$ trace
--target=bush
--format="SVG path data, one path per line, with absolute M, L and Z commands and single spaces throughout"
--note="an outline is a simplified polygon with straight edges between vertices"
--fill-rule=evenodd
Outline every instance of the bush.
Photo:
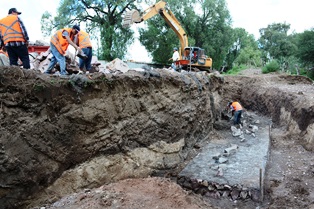
M 313 68 L 309 70 L 308 70 L 306 75 L 308 76 L 306 77 L 312 78 L 310 79 L 314 80 L 314 68 Z
M 280 70 L 280 66 L 278 62 L 275 60 L 273 60 L 270 62 L 262 68 L 262 73 L 267 73 L 276 72 Z

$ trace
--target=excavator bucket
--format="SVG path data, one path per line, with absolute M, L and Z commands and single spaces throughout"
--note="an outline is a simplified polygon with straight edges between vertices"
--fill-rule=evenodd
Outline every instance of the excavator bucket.
M 129 27 L 135 22 L 141 22 L 141 19 L 139 11 L 138 11 L 134 9 L 132 10 L 131 10 L 127 12 L 126 13 L 123 19 L 122 24 L 123 27 Z

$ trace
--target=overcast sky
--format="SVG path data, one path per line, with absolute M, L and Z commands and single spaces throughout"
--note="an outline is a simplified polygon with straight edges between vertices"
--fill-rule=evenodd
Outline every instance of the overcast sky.
M 314 5 L 314 0 L 297 0 L 299 1 L 291 0 L 226 0 L 233 22 L 232 26 L 244 28 L 249 33 L 254 35 L 256 39 L 259 38 L 259 29 L 264 28 L 273 23 L 286 23 L 291 24 L 290 31 L 303 32 L 304 30 L 308 30 L 314 27 L 314 23 L 312 16 Z M 60 0 L 1 0 L 0 17 L 1 18 L 6 16 L 10 8 L 15 7 L 22 13 L 20 17 L 23 21 L 27 29 L 31 41 L 43 40 L 40 23 L 41 17 L 44 11 L 48 11 L 54 15 Z M 136 54 L 131 58 L 137 61 L 148 61 L 148 57 L 143 58 L 143 53 L 132 53 Z M 138 40 L 131 48 L 133 50 L 138 49 L 142 51 L 142 52 L 146 50 L 140 45 Z M 136 29 L 138 27 L 132 27 Z
M 23 12 L 19 16 L 22 20 L 25 25 L 26 28 L 30 39 L 30 41 L 42 40 L 44 39 L 41 32 L 41 27 L 40 23 L 42 14 L 46 11 L 50 11 L 54 15 L 59 2 L 59 0 L 0 0 L 1 1 L 0 14 L 0 18 L 7 16 L 9 9 L 15 7 L 19 12 Z
M 312 15 L 314 6 L 314 0 L 226 0 L 231 16 L 233 20 L 233 27 L 240 27 L 246 29 L 246 31 L 255 36 L 255 38 L 259 38 L 259 28 L 266 28 L 269 24 L 276 23 L 286 23 L 290 24 L 290 33 L 294 31 L 299 33 L 305 30 L 309 30 L 314 27 L 314 23 Z

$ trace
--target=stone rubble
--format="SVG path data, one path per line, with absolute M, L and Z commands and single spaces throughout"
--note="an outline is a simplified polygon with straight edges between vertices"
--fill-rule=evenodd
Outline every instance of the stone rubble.
M 204 181 L 199 179 L 191 179 L 187 177 L 183 176 L 182 176 L 178 178 L 177 183 L 183 187 L 191 190 L 198 194 L 200 194 L 207 197 L 211 197 L 219 199 L 220 198 L 229 198 L 234 201 L 237 200 L 243 200 L 250 199 L 254 201 L 259 201 L 260 199 L 260 191 L 256 189 L 252 188 L 252 189 L 244 187 L 240 185 L 234 185 L 220 184 L 213 182 L 209 182 L 205 180 Z

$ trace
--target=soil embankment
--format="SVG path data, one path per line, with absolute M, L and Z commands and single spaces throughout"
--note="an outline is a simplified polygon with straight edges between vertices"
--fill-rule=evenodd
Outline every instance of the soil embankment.
M 43 195 L 60 197 L 86 187 L 93 187 L 123 179 L 145 177 L 155 172 L 173 169 L 190 155 L 191 149 L 198 140 L 206 137 L 213 130 L 212 126 L 219 100 L 214 100 L 213 94 L 219 95 L 222 81 L 214 76 L 210 77 L 204 73 L 194 74 L 173 74 L 164 71 L 144 72 L 146 73 L 133 72 L 117 75 L 94 74 L 90 79 L 85 76 L 76 75 L 66 78 L 53 77 L 13 68 L 3 68 L 1 72 L 1 145 L 2 149 L 1 156 L 2 163 L 1 168 L 1 204 L 11 206 L 22 200 L 26 200 L 35 194 L 37 198 L 41 196 L 38 192 L 45 190 Z

